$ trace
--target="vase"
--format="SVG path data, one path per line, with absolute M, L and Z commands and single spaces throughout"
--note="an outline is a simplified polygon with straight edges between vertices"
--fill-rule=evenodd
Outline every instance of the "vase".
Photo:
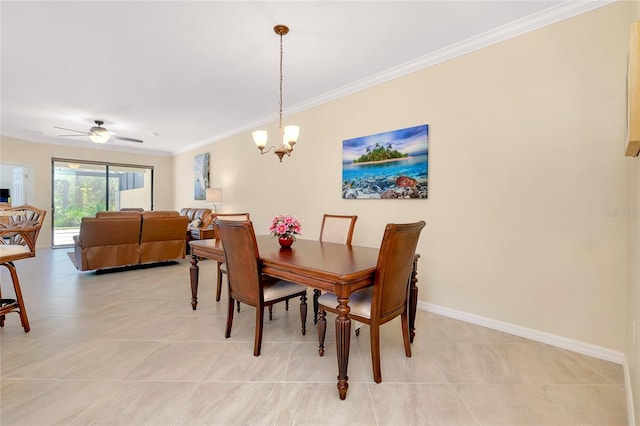
M 280 236 L 278 240 L 280 245 L 283 248 L 290 248 L 294 241 L 292 238 L 281 237 Z

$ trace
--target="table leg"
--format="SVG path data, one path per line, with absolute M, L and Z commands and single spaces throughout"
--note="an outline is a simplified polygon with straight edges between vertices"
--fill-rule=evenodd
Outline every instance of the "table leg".
M 409 286 L 409 320 L 410 340 L 412 344 L 415 336 L 415 321 L 417 309 L 418 294 L 417 279 L 417 262 L 420 255 L 416 255 L 414 258 L 413 263 Z
M 198 257 L 192 254 L 191 256 L 190 277 L 190 281 L 192 297 L 191 300 L 192 309 L 196 311 L 197 301 L 198 286 L 199 276 Z
M 336 335 L 336 342 L 338 365 L 339 374 L 337 386 L 341 400 L 345 400 L 348 387 L 348 377 L 347 373 L 350 347 L 351 323 L 349 316 L 350 309 L 348 305 L 349 298 L 338 298 L 338 316 L 335 321 Z

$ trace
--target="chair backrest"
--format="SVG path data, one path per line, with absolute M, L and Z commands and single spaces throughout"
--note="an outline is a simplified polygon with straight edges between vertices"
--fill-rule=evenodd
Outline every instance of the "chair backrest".
M 2 216 L 0 216 L 0 234 L 2 234 L 0 244 L 9 245 L 18 245 L 26 247 L 29 251 L 31 256 L 35 256 L 36 242 L 46 214 L 46 210 L 42 210 L 30 205 L 23 205 L 2 210 Z
M 220 218 L 219 219 L 227 221 L 250 221 L 250 214 L 245 212 L 241 213 L 213 213 L 216 219 Z
M 228 279 L 230 296 L 237 301 L 256 306 L 262 298 L 259 276 L 259 255 L 253 226 L 251 221 L 226 220 L 216 219 L 215 224 L 220 236 L 224 250 Z
M 329 242 L 346 244 L 350 245 L 352 240 L 353 233 L 356 221 L 358 217 L 357 215 L 338 215 L 324 214 L 323 217 L 319 240 L 322 242 Z
M 213 226 L 215 234 L 214 238 L 219 239 L 219 233 L 215 224 L 215 220 L 219 218 L 219 219 L 227 221 L 250 221 L 250 214 L 246 212 L 241 213 L 212 213 L 211 217 L 212 216 L 214 220 Z
M 416 248 L 421 231 L 426 224 L 423 220 L 415 223 L 401 224 L 387 224 L 382 241 L 378 259 L 372 299 L 371 314 L 371 319 L 396 316 L 406 308 L 408 289 Z

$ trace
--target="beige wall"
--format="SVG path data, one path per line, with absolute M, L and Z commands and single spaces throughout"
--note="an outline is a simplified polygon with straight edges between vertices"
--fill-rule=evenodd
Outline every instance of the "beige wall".
M 33 176 L 31 180 L 35 181 L 33 199 L 29 200 L 30 204 L 47 210 L 47 217 L 38 240 L 38 247 L 51 247 L 51 158 L 59 158 L 78 159 L 153 166 L 155 167 L 155 210 L 173 209 L 174 178 L 173 169 L 174 158 L 149 155 L 132 154 L 107 150 L 85 149 L 59 145 L 53 145 L 37 143 L 1 136 L 0 141 L 0 162 L 20 165 L 31 166 Z
M 317 238 L 322 212 L 359 214 L 353 243 L 372 246 L 379 245 L 385 222 L 428 221 L 418 247 L 422 256 L 419 266 L 420 300 L 615 350 L 624 351 L 627 262 L 627 220 L 616 213 L 627 207 L 627 180 L 623 144 L 625 129 L 625 81 L 628 5 L 614 4 L 292 116 L 284 121 L 301 125 L 300 141 L 292 157 L 280 164 L 272 153 L 260 157 L 248 132 L 176 157 L 177 170 L 193 168 L 193 155 L 211 151 L 211 178 L 213 186 L 225 188 L 221 211 L 250 210 L 258 231 L 266 232 L 272 215 L 289 212 L 304 220 L 303 238 Z M 422 124 L 430 124 L 429 200 L 341 200 L 341 148 L 344 139 Z M 191 188 L 191 174 L 176 174 L 177 206 L 195 205 L 191 194 L 181 188 Z M 269 128 L 271 136 L 276 132 L 275 123 Z
M 627 329 L 625 342 L 626 348 L 625 353 L 629 372 L 628 376 L 632 390 L 632 402 L 636 420 L 640 423 L 640 266 L 638 262 L 640 258 L 640 158 L 627 158 L 628 168 L 628 192 L 629 202 L 627 219 L 628 223 L 628 265 L 626 325 Z M 630 2 L 631 13 L 629 22 L 634 22 L 640 20 L 640 1 Z

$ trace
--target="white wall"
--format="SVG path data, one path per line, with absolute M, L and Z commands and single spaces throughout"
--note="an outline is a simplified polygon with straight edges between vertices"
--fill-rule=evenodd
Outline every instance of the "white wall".
M 250 211 L 257 231 L 266 233 L 271 217 L 278 213 L 293 213 L 303 220 L 303 238 L 317 239 L 322 212 L 359 214 L 353 244 L 378 246 L 386 222 L 428 221 L 417 249 L 422 256 L 419 265 L 420 300 L 454 309 L 619 351 L 624 351 L 627 268 L 627 219 L 614 216 L 616 211 L 627 207 L 627 181 L 623 142 L 625 131 L 625 86 L 628 4 L 617 3 L 292 116 L 284 121 L 301 125 L 301 137 L 293 156 L 280 163 L 272 153 L 260 157 L 247 132 L 176 157 L 176 171 L 193 169 L 193 155 L 211 152 L 211 185 L 225 189 L 220 211 Z M 344 139 L 422 124 L 430 124 L 429 200 L 341 200 L 341 148 Z M 194 201 L 190 190 L 192 173 L 176 173 L 176 207 L 206 204 Z M 277 131 L 273 122 L 269 133 Z

